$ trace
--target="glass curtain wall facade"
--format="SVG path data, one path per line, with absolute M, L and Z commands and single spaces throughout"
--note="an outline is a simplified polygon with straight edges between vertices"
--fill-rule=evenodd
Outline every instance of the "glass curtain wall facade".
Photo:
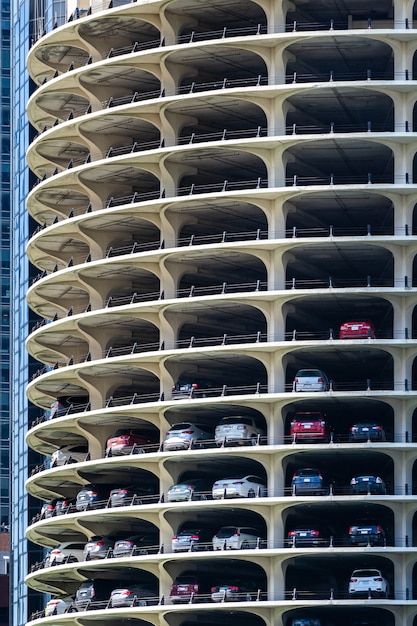
M 31 174 L 27 167 L 25 155 L 32 133 L 26 113 L 26 107 L 32 88 L 26 67 L 26 58 L 34 38 L 34 15 L 39 14 L 39 8 L 30 0 L 14 1 L 11 6 L 11 75 L 10 86 L 13 105 L 10 111 L 10 92 L 8 101 L 11 130 L 11 218 L 8 223 L 11 230 L 11 290 L 13 306 L 10 312 L 10 363 L 11 397 L 10 402 L 11 480 L 10 484 L 12 505 L 10 510 L 11 548 L 10 586 L 12 600 L 9 623 L 20 626 L 26 623 L 29 610 L 35 610 L 42 600 L 23 583 L 28 569 L 28 558 L 34 551 L 34 558 L 43 551 L 39 547 L 27 542 L 25 532 L 37 506 L 25 490 L 25 484 L 30 468 L 38 461 L 39 455 L 28 449 L 25 438 L 30 419 L 35 418 L 39 410 L 28 402 L 25 389 L 31 374 L 32 362 L 25 349 L 25 339 L 35 321 L 26 304 L 26 294 L 30 281 L 32 270 L 25 253 L 25 247 L 33 227 L 26 209 L 26 199 L 31 183 Z
M 10 90 L 10 0 L 1 0 L 0 35 L 1 39 L 0 44 L 0 98 L 1 102 L 0 121 L 1 144 L 0 159 L 0 173 L 1 195 L 0 199 L 1 245 L 1 311 L 0 334 L 1 345 L 0 356 L 1 384 L 0 429 L 0 530 L 7 531 L 9 524 L 9 453 L 10 389 L 10 348 L 9 344 L 10 334 Z

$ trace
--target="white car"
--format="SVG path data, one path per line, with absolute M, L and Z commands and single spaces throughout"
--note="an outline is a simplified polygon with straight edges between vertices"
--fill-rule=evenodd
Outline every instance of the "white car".
M 212 541 L 214 550 L 220 550 L 224 549 L 228 550 L 237 549 L 249 549 L 259 547 L 262 540 L 262 538 L 259 531 L 251 527 L 246 527 L 224 526 L 214 535 Z
M 267 495 L 267 491 L 265 481 L 260 477 L 253 475 L 249 475 L 242 477 L 231 477 L 218 480 L 213 484 L 212 491 L 212 495 L 213 499 L 247 497 L 247 498 Z
M 348 589 L 350 597 L 373 597 L 378 596 L 388 598 L 390 594 L 390 587 L 388 582 L 382 575 L 381 571 L 377 569 L 357 569 L 359 570 L 354 570 L 351 576 Z
M 329 381 L 326 375 L 323 371 L 316 369 L 301 369 L 296 374 L 293 383 L 293 391 L 298 392 L 320 392 L 329 390 Z
M 60 615 L 66 612 L 67 610 L 73 602 L 73 598 L 70 596 L 63 596 L 65 597 L 52 599 L 45 605 L 45 616 Z
M 207 440 L 213 440 L 213 433 L 208 431 L 208 427 L 203 425 L 187 422 L 181 422 L 183 423 L 174 424 L 167 433 L 163 445 L 163 450 L 168 451 L 189 449 L 194 445 Z
M 58 565 L 80 561 L 84 561 L 84 544 L 76 542 L 63 542 L 58 546 L 50 550 L 45 559 L 44 564 L 46 568 L 54 565 Z
M 215 441 L 217 445 L 227 444 L 228 443 L 245 444 L 256 443 L 259 437 L 264 435 L 264 431 L 257 426 L 256 422 L 253 418 L 246 416 L 224 416 L 215 429 Z
M 81 444 L 77 443 L 63 446 L 54 452 L 51 456 L 51 467 L 61 466 L 70 463 L 76 462 L 80 462 L 84 461 L 86 457 L 88 452 L 86 444 Z

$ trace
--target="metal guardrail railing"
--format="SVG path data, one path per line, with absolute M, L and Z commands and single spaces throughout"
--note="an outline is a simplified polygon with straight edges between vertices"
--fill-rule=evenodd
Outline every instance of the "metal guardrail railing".
M 103 409 L 121 406 L 133 405 L 151 402 L 178 401 L 198 398 L 202 399 L 237 395 L 252 395 L 292 393 L 303 394 L 303 392 L 295 392 L 293 382 L 277 387 L 272 387 L 260 382 L 251 385 L 233 386 L 225 386 L 194 390 L 188 395 L 181 395 L 181 398 L 171 398 L 171 392 L 166 394 L 167 398 L 165 398 L 165 391 L 144 394 L 134 393 L 130 395 L 121 397 L 117 396 L 111 396 L 104 401 L 104 407 L 94 407 Z M 407 378 L 402 381 L 382 381 L 367 379 L 360 381 L 338 382 L 330 381 L 328 390 L 314 393 L 319 397 L 326 397 L 337 392 L 349 392 L 350 396 L 354 391 L 361 394 L 365 392 L 370 395 L 382 392 L 403 392 L 407 393 L 414 390 Z M 53 419 L 71 414 L 84 413 L 91 410 L 90 402 L 79 405 L 70 405 L 64 412 L 58 411 L 54 414 Z M 49 411 L 33 420 L 30 426 L 32 428 L 50 419 Z
M 331 328 L 327 331 L 312 332 L 292 330 L 281 335 L 269 336 L 266 332 L 258 331 L 250 334 L 240 335 L 232 335 L 224 334 L 220 336 L 208 337 L 193 337 L 183 340 L 179 340 L 172 343 L 163 341 L 143 344 L 134 343 L 123 346 L 112 347 L 95 354 L 94 359 L 90 352 L 76 357 L 72 356 L 66 361 L 57 362 L 51 366 L 44 365 L 33 374 L 30 380 L 32 381 L 50 371 L 102 359 L 117 358 L 148 352 L 158 352 L 166 350 L 192 349 L 193 348 L 226 346 L 259 343 L 306 342 L 317 341 L 324 342 L 341 341 L 345 343 L 347 339 L 340 339 L 339 332 Z M 378 339 L 396 341 L 416 341 L 407 328 L 402 331 L 388 332 L 379 332 L 377 338 L 369 336 L 350 340 L 356 345 L 361 345 L 365 342 L 370 345 L 378 346 Z
M 348 498 L 354 502 L 357 497 L 362 503 L 364 496 L 367 500 L 383 502 L 386 497 L 391 501 L 393 496 L 415 498 L 414 494 L 407 483 L 403 485 L 395 485 L 388 488 L 378 483 L 369 482 L 361 486 L 353 485 L 339 485 L 332 483 L 315 489 L 307 490 L 297 493 L 296 485 L 273 490 L 259 486 L 256 492 L 250 489 L 250 496 L 243 492 L 241 496 L 229 496 L 225 488 L 223 495 L 219 497 L 218 492 L 214 493 L 210 491 L 205 492 L 205 502 L 212 500 L 217 503 L 221 500 L 235 499 L 270 498 L 295 498 L 300 497 L 303 501 L 307 498 L 313 502 L 316 497 L 332 499 L 336 497 Z M 74 513 L 83 514 L 91 511 L 138 506 L 160 504 L 166 503 L 167 497 L 165 492 L 151 495 L 134 495 L 121 504 L 112 504 L 110 497 L 104 500 L 88 503 L 84 506 L 78 506 L 73 502 L 69 503 L 64 509 L 54 507 L 53 511 L 45 512 L 45 508 L 32 518 L 32 524 L 40 521 Z
M 88 313 L 92 311 L 98 311 L 117 306 L 123 306 L 148 302 L 185 297 L 198 297 L 244 293 L 291 290 L 338 289 L 356 289 L 360 287 L 369 289 L 374 288 L 404 290 L 404 292 L 414 293 L 415 285 L 409 283 L 407 275 L 403 280 L 376 280 L 369 276 L 363 278 L 349 279 L 341 279 L 330 277 L 326 280 L 304 280 L 295 278 L 282 284 L 274 286 L 260 280 L 249 283 L 224 283 L 213 286 L 197 287 L 193 285 L 189 288 L 171 292 L 165 290 L 140 294 L 136 292 L 129 296 L 119 297 L 111 296 L 99 307 L 93 309 L 91 301 L 86 306 L 70 307 L 66 313 L 56 311 L 52 319 L 44 319 L 39 321 L 32 327 L 31 332 L 35 331 L 47 324 L 70 317 L 74 315 Z M 414 338 L 409 335 L 405 338 Z

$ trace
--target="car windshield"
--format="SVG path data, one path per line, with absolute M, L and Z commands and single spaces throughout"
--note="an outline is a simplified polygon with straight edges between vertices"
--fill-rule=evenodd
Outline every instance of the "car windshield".
M 314 369 L 309 370 L 305 369 L 307 370 L 301 370 L 297 372 L 296 377 L 321 377 L 323 373 L 319 370 L 312 370 Z
M 381 575 L 379 571 L 374 569 L 370 569 L 366 570 L 365 569 L 363 570 L 357 570 L 353 572 L 352 576 L 359 577 L 373 577 L 377 576 L 379 577 Z
M 307 468 L 305 469 L 301 469 L 296 472 L 297 475 L 300 476 L 315 476 L 319 475 L 319 471 L 315 469 Z
M 177 578 L 176 583 L 177 585 L 181 585 L 185 584 L 189 585 L 190 584 L 195 584 L 195 577 L 191 576 L 181 576 Z
M 222 527 L 218 532 L 216 536 L 219 538 L 224 538 L 229 537 L 235 534 L 236 532 L 236 528 L 234 527 Z
M 175 424 L 171 427 L 170 431 L 183 430 L 189 429 L 192 425 L 189 423 L 178 423 L 180 424 Z
M 315 421 L 321 420 L 321 414 L 319 413 L 310 413 L 312 414 L 304 415 L 299 415 L 294 417 L 294 421 L 298 423 L 310 422 Z
M 236 416 L 234 417 L 226 417 L 221 420 L 220 426 L 226 424 L 242 424 L 251 425 L 253 421 L 249 418 L 241 416 Z

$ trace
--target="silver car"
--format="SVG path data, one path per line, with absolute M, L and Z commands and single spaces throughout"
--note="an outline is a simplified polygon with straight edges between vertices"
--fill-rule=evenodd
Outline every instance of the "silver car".
M 51 467 L 61 466 L 66 464 L 85 461 L 88 451 L 87 444 L 72 444 L 70 445 L 66 445 L 53 452 L 51 456 Z
M 107 537 L 95 536 L 89 542 L 85 544 L 84 549 L 84 560 L 94 560 L 103 559 L 108 557 L 112 549 L 114 544 L 114 540 Z
M 71 563 L 84 560 L 84 555 L 83 551 L 84 547 L 84 543 L 70 542 L 65 542 L 50 550 L 45 559 L 44 564 L 45 567 L 49 567 L 53 565 L 59 565 L 67 563 Z
M 170 487 L 167 493 L 167 502 L 175 502 L 191 500 L 204 500 L 211 499 L 212 481 L 197 478 L 195 479 L 192 478 L 187 481 L 184 481 Z
M 316 369 L 302 369 L 296 373 L 293 383 L 293 391 L 298 392 L 306 392 L 310 391 L 315 392 L 327 391 L 329 388 L 329 381 L 326 375 L 323 371 Z
M 204 441 L 213 440 L 213 433 L 208 431 L 208 427 L 204 425 L 187 422 L 181 422 L 183 423 L 174 424 L 167 433 L 163 445 L 163 450 L 166 451 L 181 450 L 188 449 Z

